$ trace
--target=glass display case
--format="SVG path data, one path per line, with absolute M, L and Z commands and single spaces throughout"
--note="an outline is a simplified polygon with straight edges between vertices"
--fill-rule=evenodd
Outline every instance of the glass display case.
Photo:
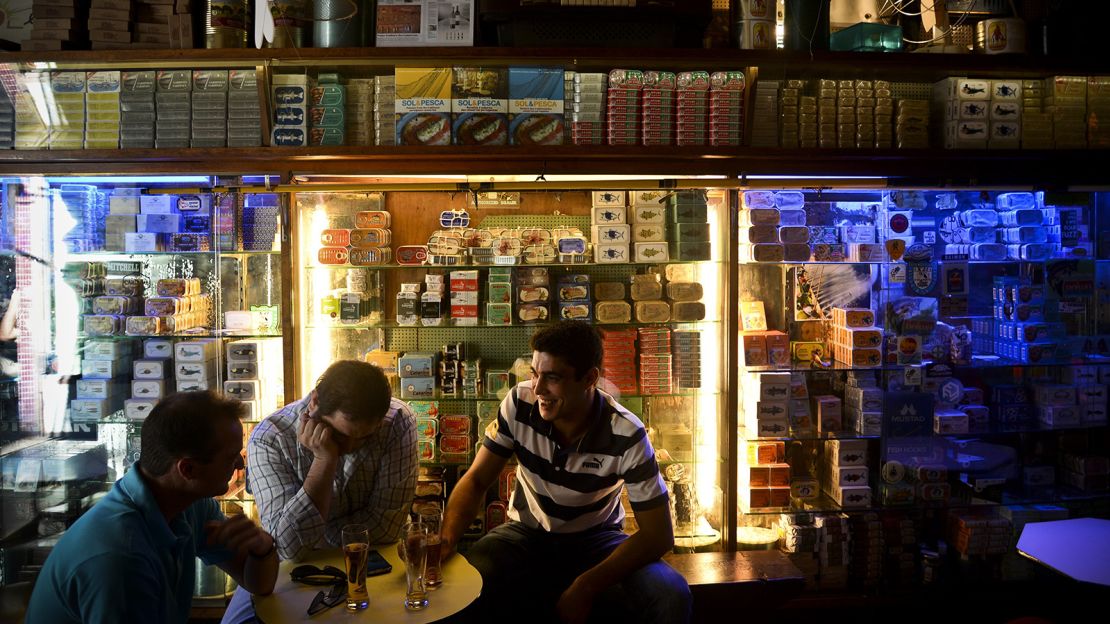
M 916 584 L 948 565 L 949 573 L 995 579 L 1027 578 L 1033 572 L 1012 548 L 1025 522 L 1105 512 L 1110 504 L 1104 477 L 1096 476 L 1110 449 L 1106 390 L 1110 321 L 1105 308 L 1108 262 L 1098 254 L 1100 203 L 1097 195 L 1017 192 L 823 191 L 743 191 L 739 220 L 739 351 L 743 360 L 738 387 L 738 547 L 780 546 L 818 588 Z
M 3 431 L 3 521 L 0 525 L 0 584 L 15 582 L 33 573 L 52 543 L 139 458 L 142 422 L 159 399 L 174 391 L 211 390 L 241 399 L 247 407 L 245 436 L 260 417 L 284 404 L 284 354 L 279 311 L 283 295 L 279 229 L 285 198 L 276 194 L 242 194 L 212 191 L 213 177 L 67 178 L 31 177 L 5 180 L 1 225 L 10 324 L 5 324 Z M 250 495 L 245 492 L 241 470 L 233 478 L 222 501 L 227 509 L 253 513 Z
M 580 184 L 566 190 L 496 193 L 392 191 L 380 192 L 298 192 L 294 201 L 298 221 L 295 238 L 298 392 L 307 393 L 330 362 L 345 357 L 381 364 L 394 378 L 396 395 L 412 404 L 419 418 L 422 491 L 440 497 L 470 461 L 485 429 L 513 384 L 529 379 L 529 336 L 553 319 L 578 319 L 597 323 L 606 348 L 602 387 L 647 424 L 660 465 L 673 493 L 679 548 L 722 546 L 721 476 L 725 466 L 718 437 L 724 430 L 726 279 L 722 260 L 727 252 L 727 197 L 724 192 L 587 190 Z M 491 492 L 485 516 L 474 528 L 475 535 L 504 519 L 511 477 L 506 475 L 498 492 Z

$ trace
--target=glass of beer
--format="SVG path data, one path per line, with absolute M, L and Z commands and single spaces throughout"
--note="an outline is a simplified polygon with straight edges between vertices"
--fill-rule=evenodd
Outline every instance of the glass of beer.
M 437 508 L 429 510 L 424 510 L 419 513 L 419 521 L 426 525 L 428 530 L 427 543 L 427 559 L 425 568 L 424 581 L 425 587 L 431 591 L 437 588 L 443 583 L 440 564 L 441 548 L 441 534 L 442 512 Z
M 348 611 L 358 611 L 368 607 L 368 593 L 366 583 L 366 571 L 369 549 L 369 534 L 367 526 L 363 524 L 352 524 L 342 527 L 342 540 L 348 587 L 346 606 Z
M 402 541 L 406 571 L 406 579 L 407 585 L 404 605 L 406 609 L 414 611 L 423 609 L 428 606 L 427 591 L 424 581 L 424 576 L 428 550 L 428 526 L 421 522 L 407 522 L 402 529 Z

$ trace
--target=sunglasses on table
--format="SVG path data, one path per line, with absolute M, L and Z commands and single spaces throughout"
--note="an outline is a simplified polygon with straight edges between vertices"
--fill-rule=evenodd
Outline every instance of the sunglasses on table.
M 317 586 L 330 586 L 330 590 L 317 592 L 308 607 L 307 614 L 311 616 L 319 613 L 343 603 L 346 599 L 347 591 L 346 575 L 344 571 L 329 565 L 322 568 L 308 564 L 297 566 L 290 571 L 291 580 L 298 583 Z

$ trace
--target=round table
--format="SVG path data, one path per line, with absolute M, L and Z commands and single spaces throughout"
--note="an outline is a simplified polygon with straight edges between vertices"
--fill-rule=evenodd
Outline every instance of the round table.
M 356 613 L 347 612 L 344 603 L 311 617 L 307 615 L 307 610 L 317 592 L 329 588 L 295 583 L 290 578 L 290 570 L 298 565 L 311 564 L 321 567 L 328 564 L 344 570 L 343 558 L 340 549 L 322 550 L 299 562 L 285 561 L 281 563 L 276 587 L 271 595 L 263 597 L 255 596 L 253 600 L 258 618 L 266 624 L 280 624 L 286 622 L 300 622 L 365 621 L 377 624 L 399 623 L 408 624 L 422 624 L 444 618 L 461 610 L 479 596 L 483 581 L 477 570 L 460 555 L 456 554 L 443 565 L 443 584 L 438 588 L 428 592 L 429 606 L 421 611 L 407 611 L 403 605 L 406 587 L 404 563 L 398 557 L 396 543 L 374 546 L 394 568 L 389 574 L 368 577 L 369 607 Z

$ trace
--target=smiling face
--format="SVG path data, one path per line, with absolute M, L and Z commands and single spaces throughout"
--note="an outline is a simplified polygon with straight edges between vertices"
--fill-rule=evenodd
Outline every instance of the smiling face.
M 592 368 L 579 379 L 574 368 L 560 357 L 536 350 L 532 356 L 531 371 L 533 391 L 536 396 L 540 417 L 551 423 L 561 432 L 572 432 L 577 426 L 588 418 L 599 373 L 598 368 Z

